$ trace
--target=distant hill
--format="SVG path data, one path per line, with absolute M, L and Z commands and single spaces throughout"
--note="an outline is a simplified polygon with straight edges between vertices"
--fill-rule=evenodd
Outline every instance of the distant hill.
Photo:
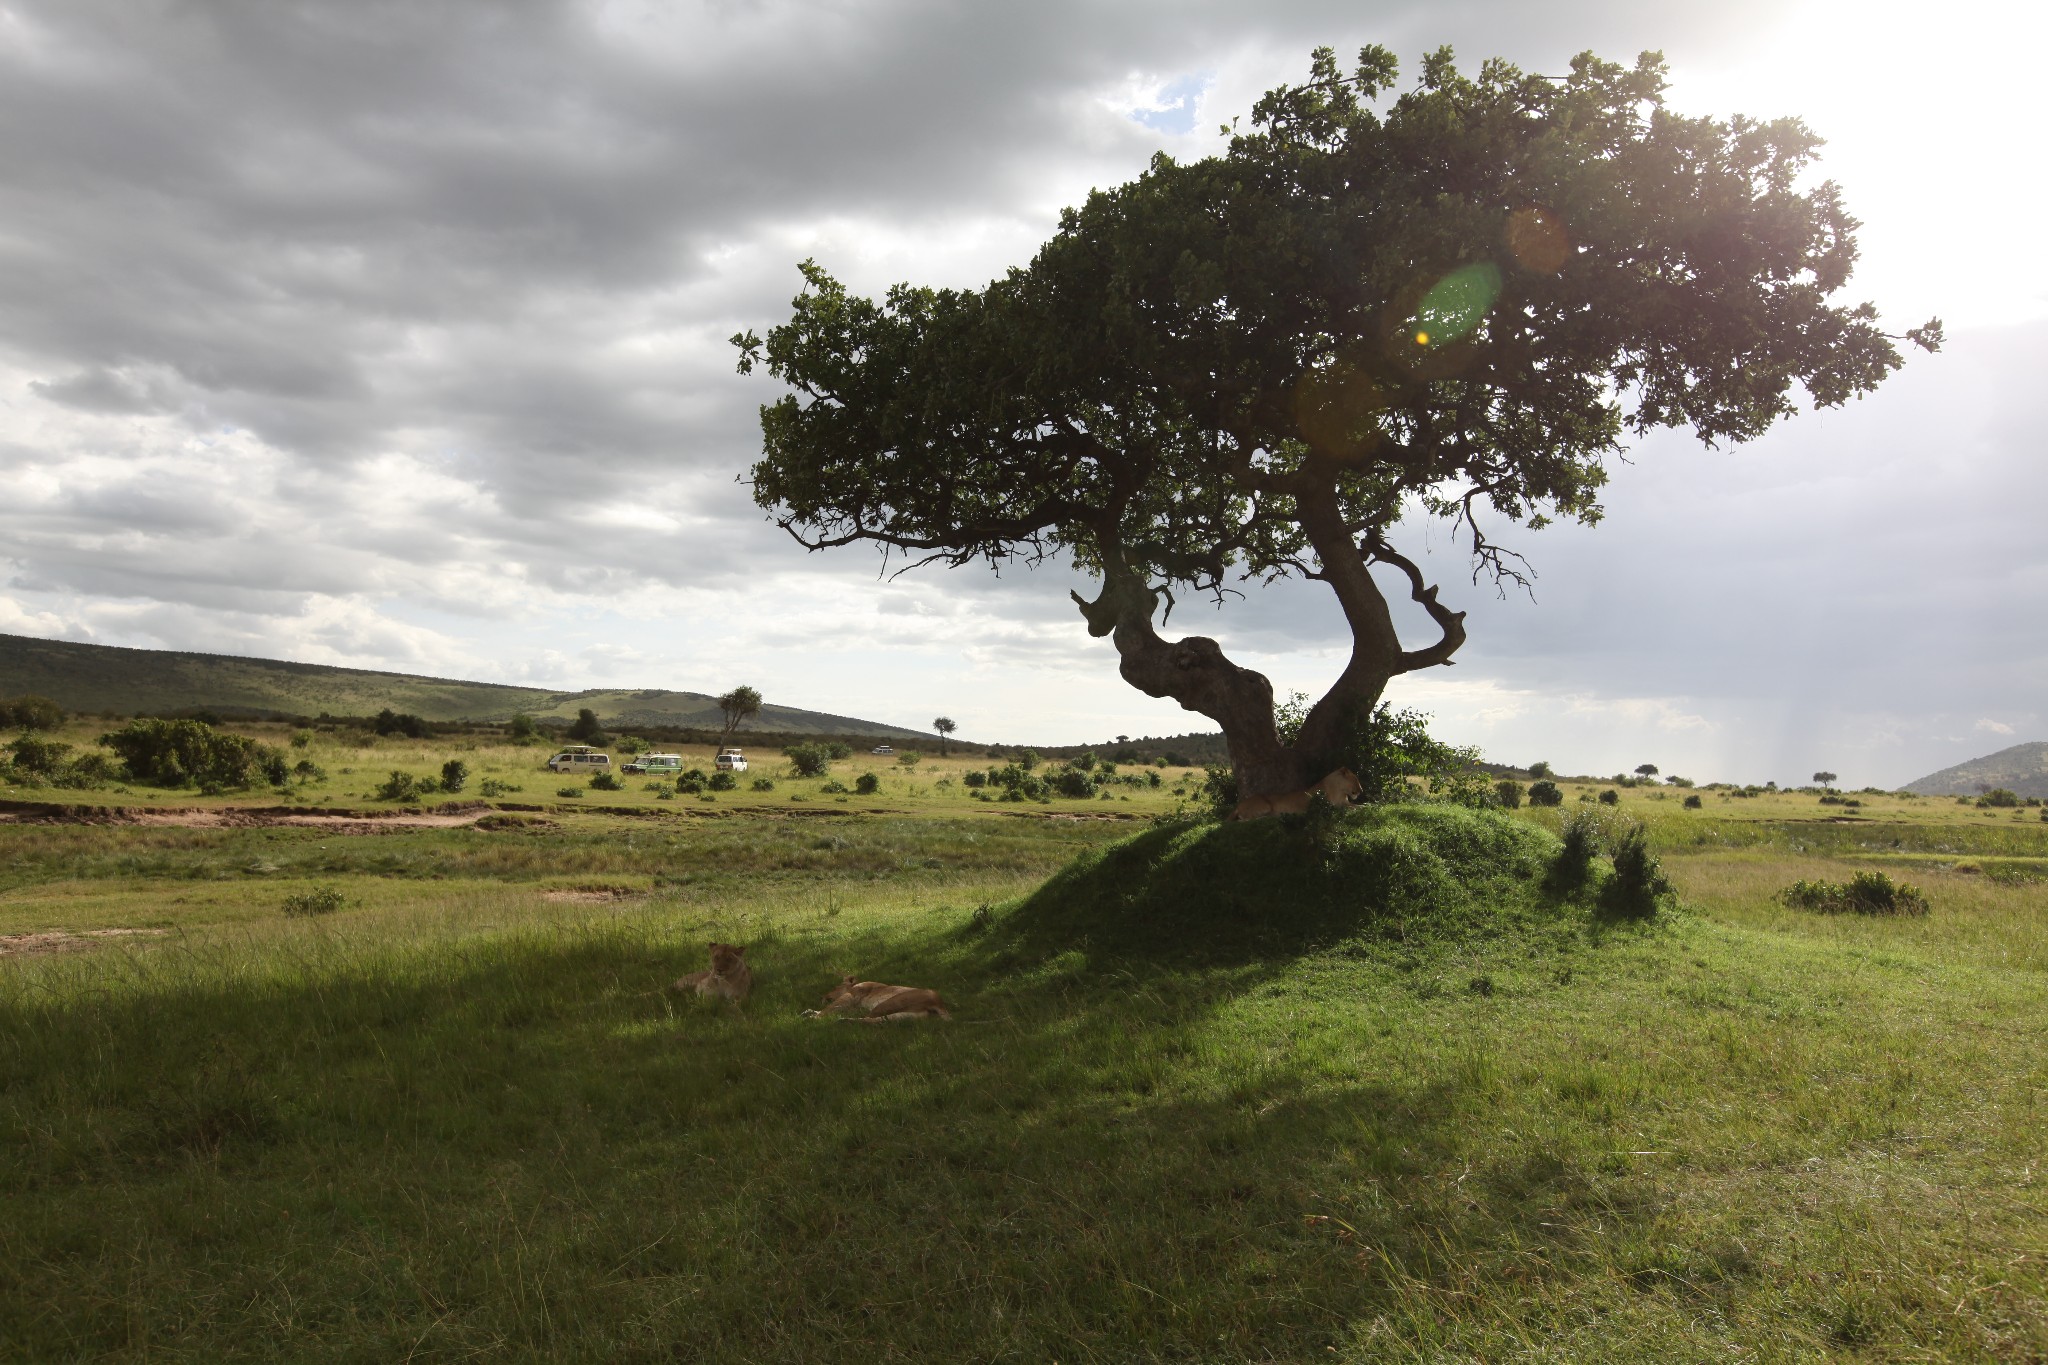
M 235 717 L 367 716 L 387 708 L 433 721 L 505 721 L 516 713 L 573 720 L 579 708 L 591 708 L 608 725 L 718 729 L 723 720 L 713 696 L 660 689 L 602 689 L 568 692 L 243 657 L 94 645 L 0 634 L 0 696 L 43 695 L 72 712 L 132 714 L 204 709 Z M 792 735 L 825 734 L 934 739 L 928 732 L 769 703 L 747 728 Z
M 2021 796 L 2048 798 L 2048 742 L 2031 742 L 2017 745 L 1944 769 L 1906 784 L 1903 789 L 1926 795 L 1954 795 L 1973 796 L 1992 788 L 2006 788 Z

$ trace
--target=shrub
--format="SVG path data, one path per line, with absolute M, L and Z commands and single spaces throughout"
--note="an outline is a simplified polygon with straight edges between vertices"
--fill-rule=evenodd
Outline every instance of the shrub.
M 329 885 L 311 887 L 307 891 L 286 895 L 282 908 L 287 916 L 301 917 L 331 913 L 345 907 L 344 893 L 337 887 Z
M 1226 765 L 1210 765 L 1205 770 L 1201 793 L 1214 818 L 1222 821 L 1234 811 L 1239 801 L 1239 785 L 1234 770 Z
M 1097 760 L 1096 755 L 1091 751 L 1084 751 L 1067 761 L 1067 767 L 1083 772 L 1089 772 L 1096 766 Z
M 1854 913 L 1872 915 L 1902 915 L 1921 916 L 1929 913 L 1930 905 L 1923 893 L 1910 884 L 1894 883 L 1885 872 L 1857 872 L 1847 884 L 1821 880 L 1796 882 L 1780 894 L 1780 899 L 1788 906 L 1815 910 L 1824 913 Z
M 1513 780 L 1503 779 L 1495 783 L 1494 788 L 1495 803 L 1504 809 L 1518 809 L 1523 802 L 1524 790 L 1521 784 Z
M 557 788 L 556 795 L 561 798 L 572 799 L 580 799 L 584 794 L 582 789 L 574 787 Z
M 820 788 L 821 793 L 828 794 L 846 794 L 851 790 L 836 779 L 828 779 Z
M 158 786 L 177 787 L 191 783 L 223 789 L 248 787 L 273 750 L 243 736 L 223 733 L 205 722 L 189 719 L 136 719 L 121 730 L 100 737 L 99 743 L 117 754 L 134 780 Z
M 830 741 L 823 744 L 828 756 L 831 761 L 845 761 L 853 755 L 851 749 L 846 743 L 837 741 Z
M 736 790 L 739 784 L 736 776 L 730 771 L 720 770 L 713 773 L 708 777 L 707 788 L 712 791 L 729 791 Z
M 1020 752 L 1016 760 L 1016 765 L 1028 773 L 1037 766 L 1040 761 L 1040 757 L 1035 750 L 1026 748 Z
M 1048 783 L 1054 794 L 1074 799 L 1090 799 L 1097 790 L 1095 782 L 1088 771 L 1069 765 L 1050 775 Z
M 421 784 L 409 773 L 393 770 L 386 781 L 375 790 L 374 799 L 407 802 L 420 800 Z
M 914 751 L 905 751 L 898 756 L 898 765 L 907 768 L 915 768 L 920 763 L 920 756 Z
M 314 737 L 313 732 L 306 730 L 297 730 L 290 738 L 290 746 L 295 749 L 303 749 L 309 747 Z
M 1600 791 L 1597 798 L 1601 804 L 1612 805 L 1618 805 L 1620 799 L 1617 791 L 1611 788 Z
M 259 746 L 257 765 L 266 781 L 274 787 L 282 787 L 288 784 L 291 772 L 287 757 L 283 751 L 267 746 Z
M 989 774 L 983 770 L 970 770 L 964 774 L 963 779 L 966 786 L 971 789 L 978 789 L 984 787 L 989 782 Z
M 625 790 L 625 786 L 613 772 L 605 771 L 593 775 L 589 782 L 589 788 L 593 790 L 609 792 Z
M 1977 799 L 1976 805 L 1980 807 L 2013 808 L 2019 806 L 2019 798 L 2012 790 L 2001 788 L 1996 788 L 1985 793 Z
M 538 728 L 532 717 L 520 712 L 512 717 L 507 728 L 509 737 L 515 740 L 529 740 L 538 737 Z
M 704 791 L 708 781 L 706 774 L 701 769 L 691 768 L 678 773 L 675 779 L 675 789 L 679 794 L 698 794 Z
M 794 776 L 802 778 L 821 777 L 827 775 L 834 756 L 831 751 L 832 746 L 815 743 L 806 743 L 788 747 L 783 750 L 784 755 L 790 759 Z
M 871 795 L 879 792 L 880 782 L 879 778 L 875 773 L 862 773 L 856 780 L 854 791 L 858 794 L 865 795 Z
M 10 727 L 24 730 L 55 729 L 63 724 L 66 714 L 51 699 L 33 695 L 26 695 L 9 700 L 0 700 L 0 727 Z
M 1157 769 L 1145 773 L 1146 785 L 1153 788 L 1158 788 L 1163 785 L 1163 781 Z
M 1682 803 L 1685 809 L 1694 810 L 1702 808 L 1703 802 L 1701 797 L 1696 794 L 1688 794 Z
M 442 790 L 451 793 L 460 792 L 467 783 L 469 775 L 469 770 L 465 762 L 459 759 L 450 759 L 442 765 L 440 783 Z
M 1527 790 L 1527 800 L 1532 807 L 1552 807 L 1561 805 L 1564 799 L 1562 791 L 1555 783 L 1546 779 L 1533 782 Z
M 73 747 L 67 743 L 41 739 L 29 732 L 12 741 L 8 747 L 12 754 L 12 765 L 19 772 L 46 780 L 56 777 L 65 765 L 65 756 Z
M 426 721 L 416 715 L 397 713 L 386 707 L 372 720 L 373 728 L 378 736 L 403 735 L 410 738 L 426 738 L 433 732 Z
M 1561 846 L 1552 866 L 1551 877 L 1554 885 L 1566 892 L 1582 888 L 1590 878 L 1593 859 L 1599 851 L 1602 842 L 1600 821 L 1592 812 L 1580 811 L 1566 817 L 1559 830 Z
M 325 770 L 310 760 L 301 760 L 292 768 L 292 775 L 303 785 L 326 781 L 327 776 Z
M 1614 843 L 1612 857 L 1616 876 L 1607 890 L 1607 900 L 1612 911 L 1628 918 L 1647 918 L 1656 912 L 1660 900 L 1672 891 L 1671 885 L 1654 853 L 1649 848 L 1646 828 L 1638 823 L 1631 823 Z
M 575 742 L 592 745 L 604 744 L 607 738 L 602 729 L 596 713 L 591 708 L 580 708 L 576 719 L 568 728 L 566 732 L 567 738 Z
M 645 741 L 637 737 L 631 736 L 619 737 L 612 746 L 622 754 L 631 755 L 640 753 L 649 747 Z
M 479 794 L 486 798 L 497 798 L 522 792 L 524 787 L 493 779 L 486 778 L 480 783 Z
M 758 792 L 772 792 L 775 788 L 775 783 L 771 778 L 761 777 L 753 780 L 751 784 L 751 790 Z

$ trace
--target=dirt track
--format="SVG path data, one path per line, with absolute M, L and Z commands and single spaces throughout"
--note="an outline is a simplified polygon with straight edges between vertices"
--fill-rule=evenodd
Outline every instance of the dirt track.
M 290 826 L 317 827 L 345 834 L 399 828 L 451 828 L 473 824 L 494 809 L 486 802 L 444 805 L 427 811 L 318 810 L 301 807 L 232 807 L 186 808 L 114 807 L 35 802 L 0 801 L 0 824 L 91 824 L 191 828 L 233 828 Z
M 21 934 L 0 934 L 0 957 L 39 955 L 72 951 L 103 945 L 109 940 L 126 937 L 158 937 L 170 932 L 162 929 L 111 928 L 76 932 L 52 930 Z

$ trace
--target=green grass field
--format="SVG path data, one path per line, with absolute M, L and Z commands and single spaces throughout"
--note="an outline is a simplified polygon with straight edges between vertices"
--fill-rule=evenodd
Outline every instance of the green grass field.
M 1558 811 L 1475 817 L 1428 808 L 1351 814 L 1332 855 L 1294 826 L 1159 825 L 1189 774 L 1050 805 L 973 801 L 961 759 L 836 764 L 842 783 L 873 767 L 883 789 L 862 797 L 759 768 L 776 789 L 663 799 L 641 786 L 563 798 L 540 749 L 395 740 L 342 749 L 325 733 L 297 752 L 327 771 L 288 804 L 354 811 L 393 768 L 424 776 L 460 756 L 473 775 L 522 788 L 500 826 L 191 823 L 276 796 L 5 789 L 0 799 L 199 811 L 150 823 L 0 823 L 0 935 L 71 932 L 0 960 L 0 1360 L 1211 1361 L 2037 1360 L 2047 1357 L 2048 823 L 1943 801 L 1867 797 L 1849 817 L 1804 795 L 1735 798 L 1630 788 L 1613 815 L 1645 820 L 1680 895 L 1650 923 L 1620 922 L 1528 875 L 1550 851 Z M 940 989 L 958 1009 L 953 1024 L 869 1028 L 802 1019 L 841 971 Z M 1813 915 L 1776 901 L 1788 883 L 1871 868 L 1919 884 L 1934 906 L 1925 919 Z M 743 1015 L 662 991 L 715 938 L 749 944 L 758 984 Z M 328 886 L 342 908 L 295 917 L 286 902 Z

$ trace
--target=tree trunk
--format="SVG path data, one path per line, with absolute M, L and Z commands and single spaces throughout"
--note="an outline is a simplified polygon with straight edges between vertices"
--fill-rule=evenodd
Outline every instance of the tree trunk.
M 1282 745 L 1275 727 L 1272 686 L 1265 676 L 1230 662 L 1213 639 L 1196 636 L 1168 642 L 1152 626 L 1159 595 L 1109 553 L 1102 593 L 1092 602 L 1071 593 L 1095 637 L 1110 636 L 1120 655 L 1120 673 L 1128 683 L 1151 696 L 1175 698 L 1184 708 L 1210 717 L 1221 727 L 1242 796 L 1274 796 L 1303 791 L 1340 765 L 1346 740 L 1371 714 L 1390 679 L 1400 673 L 1445 662 L 1464 641 L 1463 616 L 1438 606 L 1435 587 L 1424 587 L 1419 569 L 1375 537 L 1361 549 L 1333 513 L 1316 516 L 1304 508 L 1303 524 L 1323 566 L 1317 577 L 1329 583 L 1343 606 L 1355 640 L 1351 659 L 1329 691 L 1311 710 L 1293 746 Z M 1414 597 L 1443 629 L 1443 639 L 1424 650 L 1402 651 L 1386 600 L 1368 573 L 1373 559 L 1399 566 L 1410 579 Z

